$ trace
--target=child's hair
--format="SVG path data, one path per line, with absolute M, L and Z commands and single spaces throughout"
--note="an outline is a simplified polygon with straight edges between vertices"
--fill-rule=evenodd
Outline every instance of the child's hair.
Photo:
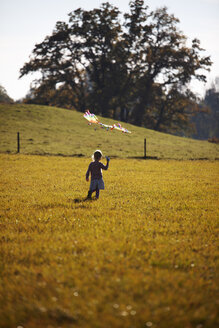
M 92 155 L 93 160 L 100 160 L 103 155 L 102 154 L 101 150 L 96 150 L 93 155 L 93 157 Z

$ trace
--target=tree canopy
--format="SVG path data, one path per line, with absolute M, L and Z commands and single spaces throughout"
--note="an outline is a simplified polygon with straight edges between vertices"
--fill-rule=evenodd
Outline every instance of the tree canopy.
M 58 95 L 62 90 L 68 90 L 69 99 L 73 106 L 78 110 L 83 112 L 88 108 L 95 113 L 116 118 L 136 124 L 163 131 L 183 127 L 188 123 L 190 114 L 197 110 L 194 96 L 189 90 L 188 84 L 193 78 L 206 82 L 206 77 L 203 72 L 211 66 L 210 56 L 202 56 L 202 50 L 199 39 L 194 39 L 190 47 L 186 45 L 187 38 L 178 28 L 179 21 L 174 15 L 170 15 L 165 7 L 152 11 L 145 5 L 143 0 L 130 1 L 130 12 L 122 15 L 117 8 L 107 2 L 102 4 L 99 8 L 87 11 L 80 8 L 70 13 L 68 22 L 57 22 L 52 35 L 46 37 L 42 43 L 36 44 L 29 62 L 24 64 L 20 71 L 21 77 L 29 73 L 39 71 L 42 77 L 38 80 L 34 90 L 35 94 L 52 99 L 46 90 L 56 90 Z

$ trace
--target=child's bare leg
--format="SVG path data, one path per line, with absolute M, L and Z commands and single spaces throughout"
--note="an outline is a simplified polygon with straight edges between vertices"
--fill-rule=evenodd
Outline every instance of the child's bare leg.
M 96 199 L 100 198 L 99 197 L 99 190 L 100 189 L 96 188 Z

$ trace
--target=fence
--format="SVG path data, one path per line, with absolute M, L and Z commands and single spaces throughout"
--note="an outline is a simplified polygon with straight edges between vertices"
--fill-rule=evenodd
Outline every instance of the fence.
M 20 153 L 20 132 L 17 132 L 17 153 Z M 146 142 L 146 137 L 144 140 L 144 154 L 143 158 L 146 159 L 147 157 L 146 151 L 146 147 L 147 143 Z

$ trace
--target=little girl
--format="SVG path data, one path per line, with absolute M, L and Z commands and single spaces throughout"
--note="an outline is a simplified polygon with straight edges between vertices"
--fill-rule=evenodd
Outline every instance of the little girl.
M 94 161 L 90 163 L 86 174 L 86 181 L 89 181 L 89 175 L 91 172 L 91 178 L 90 189 L 89 189 L 87 198 L 90 199 L 93 192 L 96 191 L 96 199 L 100 198 L 99 197 L 99 191 L 100 189 L 104 189 L 104 182 L 102 176 L 102 169 L 105 170 L 107 170 L 109 165 L 110 158 L 106 156 L 107 164 L 105 165 L 100 162 L 100 161 L 102 157 L 102 153 L 100 150 L 96 150 L 93 155 L 92 157 L 94 160 Z

